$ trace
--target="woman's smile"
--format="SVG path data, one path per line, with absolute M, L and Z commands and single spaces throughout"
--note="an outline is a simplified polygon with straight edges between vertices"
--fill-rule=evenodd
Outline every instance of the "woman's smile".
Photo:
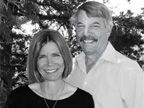
M 57 71 L 57 69 L 48 69 L 44 71 L 48 73 L 53 73 Z

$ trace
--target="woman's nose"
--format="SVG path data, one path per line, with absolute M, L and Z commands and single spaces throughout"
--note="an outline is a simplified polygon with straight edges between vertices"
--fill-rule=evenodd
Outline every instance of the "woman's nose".
M 53 61 L 51 57 L 47 57 L 47 62 L 48 66 L 52 65 L 53 63 Z

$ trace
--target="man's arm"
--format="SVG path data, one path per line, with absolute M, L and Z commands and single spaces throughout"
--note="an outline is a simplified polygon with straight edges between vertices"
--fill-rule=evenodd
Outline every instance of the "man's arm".
M 124 62 L 122 69 L 123 72 L 120 73 L 122 73 L 121 80 L 121 91 L 122 97 L 124 104 L 127 108 L 144 108 L 144 73 L 137 63 L 133 63 L 125 64 Z

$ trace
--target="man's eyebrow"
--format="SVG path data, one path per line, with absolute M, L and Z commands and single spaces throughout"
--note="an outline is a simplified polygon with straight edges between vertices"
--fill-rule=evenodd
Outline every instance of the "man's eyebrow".
M 82 22 L 78 22 L 77 24 L 84 24 Z

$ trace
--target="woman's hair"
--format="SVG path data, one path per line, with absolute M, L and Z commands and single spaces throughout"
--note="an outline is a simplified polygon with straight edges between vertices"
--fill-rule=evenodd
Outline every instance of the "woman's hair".
M 27 64 L 27 68 L 29 81 L 31 83 L 37 82 L 41 82 L 44 81 L 44 80 L 38 70 L 37 66 L 37 62 L 39 54 L 41 49 L 46 43 L 51 41 L 55 43 L 58 47 L 64 61 L 64 65 L 65 65 L 64 71 L 62 75 L 62 78 L 66 78 L 70 73 L 72 69 L 72 59 L 70 51 L 68 46 L 65 40 L 58 31 L 52 30 L 43 30 L 41 31 L 34 35 L 34 36 L 31 42 L 29 49 Z M 48 48 L 47 50 L 49 50 Z
M 88 1 L 90 2 L 86 2 L 80 6 L 78 8 L 77 12 L 72 16 L 70 20 L 73 25 L 74 23 L 75 25 L 77 16 L 81 10 L 85 11 L 88 17 L 101 17 L 105 19 L 108 25 L 109 24 L 111 26 L 113 26 L 112 20 L 112 16 L 110 11 L 109 10 L 104 4 L 94 1 Z

